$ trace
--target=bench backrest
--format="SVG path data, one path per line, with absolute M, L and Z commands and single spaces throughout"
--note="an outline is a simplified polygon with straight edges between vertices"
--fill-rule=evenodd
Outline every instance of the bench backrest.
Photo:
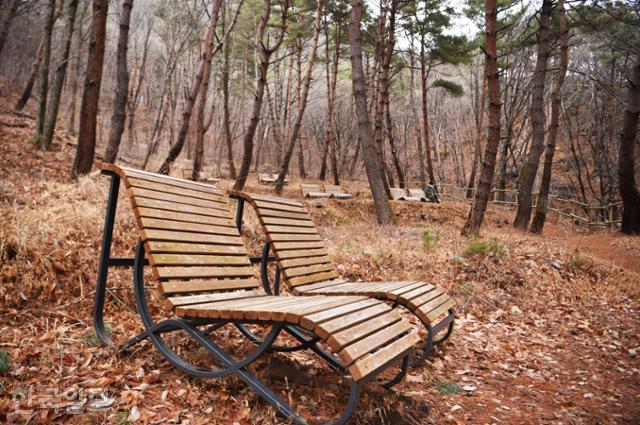
M 123 181 L 134 212 L 141 238 L 144 242 L 145 252 L 155 276 L 160 282 L 160 290 L 169 300 L 187 294 L 209 294 L 225 291 L 253 289 L 260 287 L 243 242 L 234 223 L 227 199 L 223 191 L 204 184 L 109 164 L 103 164 L 102 168 L 117 174 Z
M 265 231 L 278 265 L 283 274 L 285 283 L 290 288 L 335 279 L 339 276 L 329 257 L 325 244 L 318 232 L 310 215 L 301 202 L 294 200 L 265 195 L 251 194 L 231 191 L 230 195 L 245 199 L 254 207 L 259 220 Z
M 389 189 L 390 191 L 392 200 L 403 200 L 407 195 L 405 189 L 399 188 L 391 188 Z
M 303 197 L 305 197 L 310 193 L 322 193 L 323 191 L 320 186 L 321 185 L 315 184 L 301 184 L 301 192 Z
M 331 185 L 325 184 L 324 187 L 325 191 L 330 194 L 346 194 L 342 188 L 338 185 Z
M 417 198 L 426 200 L 426 196 L 424 191 L 421 189 L 417 188 L 411 189 L 412 188 L 408 189 L 409 196 Z

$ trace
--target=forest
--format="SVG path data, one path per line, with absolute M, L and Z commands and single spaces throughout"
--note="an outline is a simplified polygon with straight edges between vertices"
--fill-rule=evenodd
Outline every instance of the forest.
M 392 365 L 379 375 L 388 381 L 398 371 L 405 381 L 390 388 L 367 382 L 350 423 L 635 423 L 640 419 L 638 338 L 640 327 L 640 2 L 623 0 L 0 0 L 0 379 L 0 419 L 12 423 L 304 423 L 255 383 L 259 377 L 313 424 L 337 419 L 353 392 L 331 362 L 348 354 L 351 375 L 358 362 L 379 357 L 390 345 L 353 357 L 375 335 L 372 323 L 352 348 L 331 346 L 343 334 L 312 335 L 299 324 L 283 326 L 278 344 L 250 365 L 251 374 L 214 379 L 194 379 L 158 346 L 162 344 L 209 371 L 208 342 L 196 350 L 190 332 L 240 357 L 265 344 L 278 326 L 272 319 L 242 325 L 228 321 L 166 333 L 159 344 L 145 318 L 182 317 L 188 296 L 236 307 L 231 296 L 258 290 L 244 281 L 261 282 L 264 297 L 289 297 L 302 297 L 305 284 L 314 296 L 331 296 L 323 282 L 357 285 L 333 296 L 367 296 L 402 312 L 377 340 L 398 346 L 415 333 L 434 347 L 421 367 Z M 428 305 L 434 312 L 426 331 L 409 328 L 426 320 L 417 312 Z M 421 297 L 404 302 L 395 285 L 404 282 Z M 295 302 L 265 299 L 262 314 Z M 206 293 L 203 280 L 216 278 L 229 284 Z M 153 242 L 180 245 L 184 251 L 154 251 Z M 199 282 L 171 294 L 166 282 Z M 145 288 L 158 288 L 144 309 L 139 299 Z M 30 394 L 56 388 L 48 404 Z M 117 347 L 140 331 L 141 346 Z M 239 260 L 235 245 L 248 247 L 249 264 Z M 358 316 L 351 326 L 360 333 L 368 322 Z M 442 338 L 442 326 L 454 327 Z

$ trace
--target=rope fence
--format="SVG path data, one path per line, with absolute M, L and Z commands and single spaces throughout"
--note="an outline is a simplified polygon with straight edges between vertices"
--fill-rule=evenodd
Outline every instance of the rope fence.
M 617 202 L 604 205 L 592 205 L 584 203 L 571 199 L 562 198 L 551 194 L 548 197 L 547 212 L 553 212 L 563 217 L 568 218 L 578 225 L 586 225 L 589 229 L 593 228 L 604 227 L 612 228 L 617 227 L 621 224 L 622 212 L 622 202 Z M 471 197 L 467 197 L 468 188 L 455 186 L 451 184 L 441 183 L 438 188 L 439 194 L 443 197 L 466 201 L 471 201 L 475 196 L 476 188 L 470 188 Z M 517 206 L 518 190 L 512 189 L 497 189 L 492 189 L 489 201 L 491 203 L 509 206 Z M 539 193 L 534 193 L 532 199 L 533 206 L 535 209 Z

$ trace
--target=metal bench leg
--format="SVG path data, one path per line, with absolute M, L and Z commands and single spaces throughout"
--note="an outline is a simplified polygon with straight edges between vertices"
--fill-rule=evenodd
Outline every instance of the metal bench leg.
M 106 292 L 107 278 L 112 240 L 116 209 L 117 205 L 120 179 L 116 174 L 111 176 L 111 181 L 105 220 L 101 250 L 93 315 L 95 332 L 98 337 L 105 345 L 111 345 L 110 337 L 106 335 L 104 324 L 104 308 Z

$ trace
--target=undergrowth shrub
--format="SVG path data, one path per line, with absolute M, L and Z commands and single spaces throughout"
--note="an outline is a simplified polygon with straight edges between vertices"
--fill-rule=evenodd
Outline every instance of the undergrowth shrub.
M 485 254 L 490 253 L 497 256 L 502 258 L 506 255 L 506 251 L 503 244 L 498 241 L 497 239 L 493 239 L 489 241 L 484 240 L 476 236 L 471 236 L 473 237 L 468 238 L 468 242 L 467 247 L 464 252 L 464 255 L 469 256 L 479 254 Z
M 454 382 L 448 382 L 446 383 L 442 383 L 438 384 L 438 392 L 441 396 L 445 396 L 459 393 L 462 391 L 462 387 L 458 384 Z
M 440 232 L 432 232 L 428 229 L 425 229 L 422 234 L 422 245 L 424 252 L 428 253 L 432 253 L 436 251 L 437 245 L 441 238 Z
M 4 373 L 8 372 L 10 368 L 9 359 L 9 354 L 8 352 L 4 350 L 0 350 L 0 373 Z

